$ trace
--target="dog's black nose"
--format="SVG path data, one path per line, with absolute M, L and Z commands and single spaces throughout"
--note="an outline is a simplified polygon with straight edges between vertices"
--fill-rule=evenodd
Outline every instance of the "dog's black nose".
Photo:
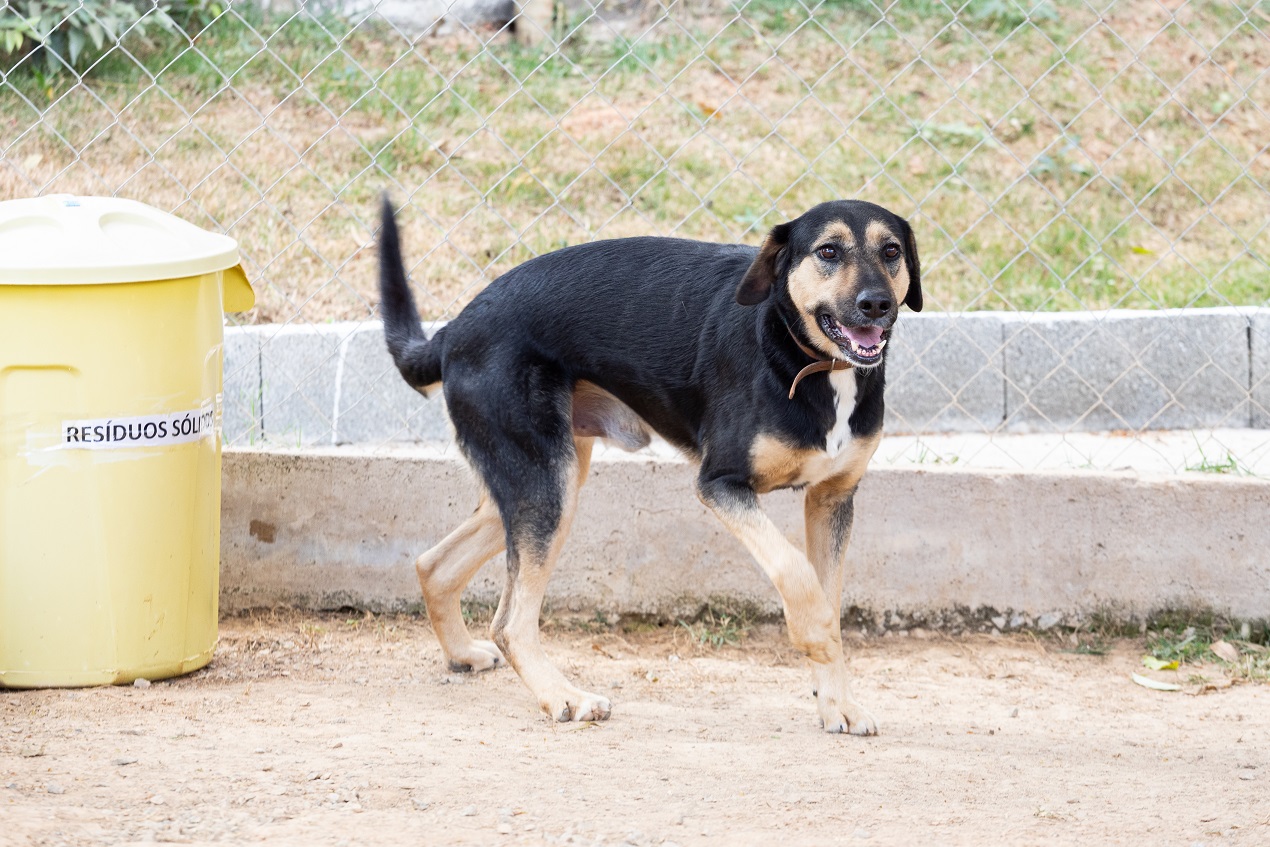
M 866 290 L 858 295 L 856 302 L 857 309 L 871 320 L 882 318 L 890 312 L 893 306 L 893 301 L 889 292 L 877 290 Z

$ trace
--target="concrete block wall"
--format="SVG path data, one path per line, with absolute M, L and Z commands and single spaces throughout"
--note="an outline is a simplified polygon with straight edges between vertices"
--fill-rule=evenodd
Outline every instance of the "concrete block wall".
M 1027 472 L 929 466 L 873 469 L 860 483 L 842 609 L 872 620 L 900 619 L 926 626 L 979 627 L 998 614 L 1011 620 L 1077 623 L 1093 614 L 1138 621 L 1166 609 L 1211 610 L 1243 619 L 1270 620 L 1270 484 L 1263 479 L 1204 474 L 1155 476 L 1118 472 Z M 412 562 L 470 514 L 478 496 L 470 472 L 458 458 L 422 446 L 385 455 L 376 449 L 350 447 L 295 450 L 226 450 L 221 545 L 221 608 L 226 611 L 283 605 L 312 608 L 418 609 L 421 598 Z M 658 616 L 673 620 L 721 597 L 779 615 L 780 599 L 753 559 L 693 495 L 694 468 L 682 460 L 649 457 L 596 461 L 582 491 L 576 519 L 548 591 L 549 608 Z M 764 496 L 764 507 L 786 536 L 802 546 L 802 494 L 785 490 Z M 500 556 L 480 570 L 465 597 L 494 604 L 504 583 L 505 559 Z
M 1270 309 L 1254 311 L 1250 319 L 1250 364 L 1251 426 L 1260 429 L 1270 428 Z
M 403 382 L 386 350 L 380 324 L 367 322 L 300 326 L 263 326 L 226 329 L 224 435 L 229 444 L 249 446 L 266 442 L 278 446 L 303 447 L 349 443 L 447 441 L 452 435 L 442 399 L 426 400 Z M 439 325 L 428 324 L 424 331 L 431 336 Z
M 887 433 L 978 432 L 1049 432 L 1270 426 L 1270 309 L 1222 309 L 1023 314 L 991 313 L 902 314 L 888 354 Z M 443 441 L 451 437 L 442 399 L 424 400 L 402 382 L 385 349 L 378 322 L 227 328 L 224 432 L 229 444 L 244 446 L 262 443 L 294 447 L 356 443 Z
M 1002 314 L 988 312 L 935 315 L 903 314 L 892 333 L 891 348 L 887 353 L 886 432 L 983 432 L 997 429 L 1003 420 L 1004 400 L 1003 378 L 1005 371 L 1002 341 L 1006 318 Z
M 1012 431 L 1044 431 L 1250 427 L 1250 316 L 1234 309 L 1149 311 L 1113 311 L 1092 318 L 1082 314 L 1058 313 L 1008 321 L 1004 326 L 1006 408 L 1005 429 Z

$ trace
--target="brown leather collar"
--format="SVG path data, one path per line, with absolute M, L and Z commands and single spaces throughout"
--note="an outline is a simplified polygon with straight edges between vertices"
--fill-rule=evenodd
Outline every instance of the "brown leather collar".
M 823 371 L 835 371 L 851 369 L 853 364 L 846 361 L 834 359 L 824 359 L 815 351 L 803 344 L 790 330 L 790 337 L 803 353 L 816 361 L 800 370 L 794 379 L 788 394 L 788 399 L 793 400 L 798 383 L 812 373 Z

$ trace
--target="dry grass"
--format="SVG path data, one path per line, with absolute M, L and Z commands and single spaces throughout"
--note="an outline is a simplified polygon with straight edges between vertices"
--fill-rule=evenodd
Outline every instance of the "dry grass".
M 1029 21 L 1007 0 L 971 0 L 958 17 L 934 0 L 895 5 L 883 15 L 864 0 L 821 4 L 811 15 L 798 3 L 754 0 L 738 16 L 725 4 L 674 5 L 638 38 L 615 33 L 597 20 L 582 23 L 560 53 L 541 55 L 489 33 L 407 39 L 380 24 L 353 26 L 305 17 L 271 23 L 227 13 L 187 45 L 130 45 L 130 56 L 117 51 L 84 76 L 39 77 L 28 59 L 0 83 L 0 197 L 50 192 L 114 193 L 142 199 L 238 237 L 261 300 L 250 321 L 365 319 L 373 314 L 375 203 L 384 188 L 409 205 L 402 218 L 427 317 L 451 316 L 488 280 L 530 255 L 592 238 L 654 233 L 755 242 L 764 227 L 830 196 L 860 196 L 913 216 L 923 250 L 929 301 L 943 309 L 1043 309 L 1264 304 L 1270 296 L 1268 209 L 1270 4 L 1195 2 L 1171 15 L 1157 0 L 1123 0 L 1098 13 L 1083 3 L 1043 4 Z

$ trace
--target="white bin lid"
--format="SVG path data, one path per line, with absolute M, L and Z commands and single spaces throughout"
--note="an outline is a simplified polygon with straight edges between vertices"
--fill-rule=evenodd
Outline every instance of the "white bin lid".
M 0 285 L 101 284 L 177 279 L 234 268 L 239 263 L 237 242 L 229 237 L 207 231 L 143 203 L 121 198 L 50 195 L 41 197 L 0 202 Z

